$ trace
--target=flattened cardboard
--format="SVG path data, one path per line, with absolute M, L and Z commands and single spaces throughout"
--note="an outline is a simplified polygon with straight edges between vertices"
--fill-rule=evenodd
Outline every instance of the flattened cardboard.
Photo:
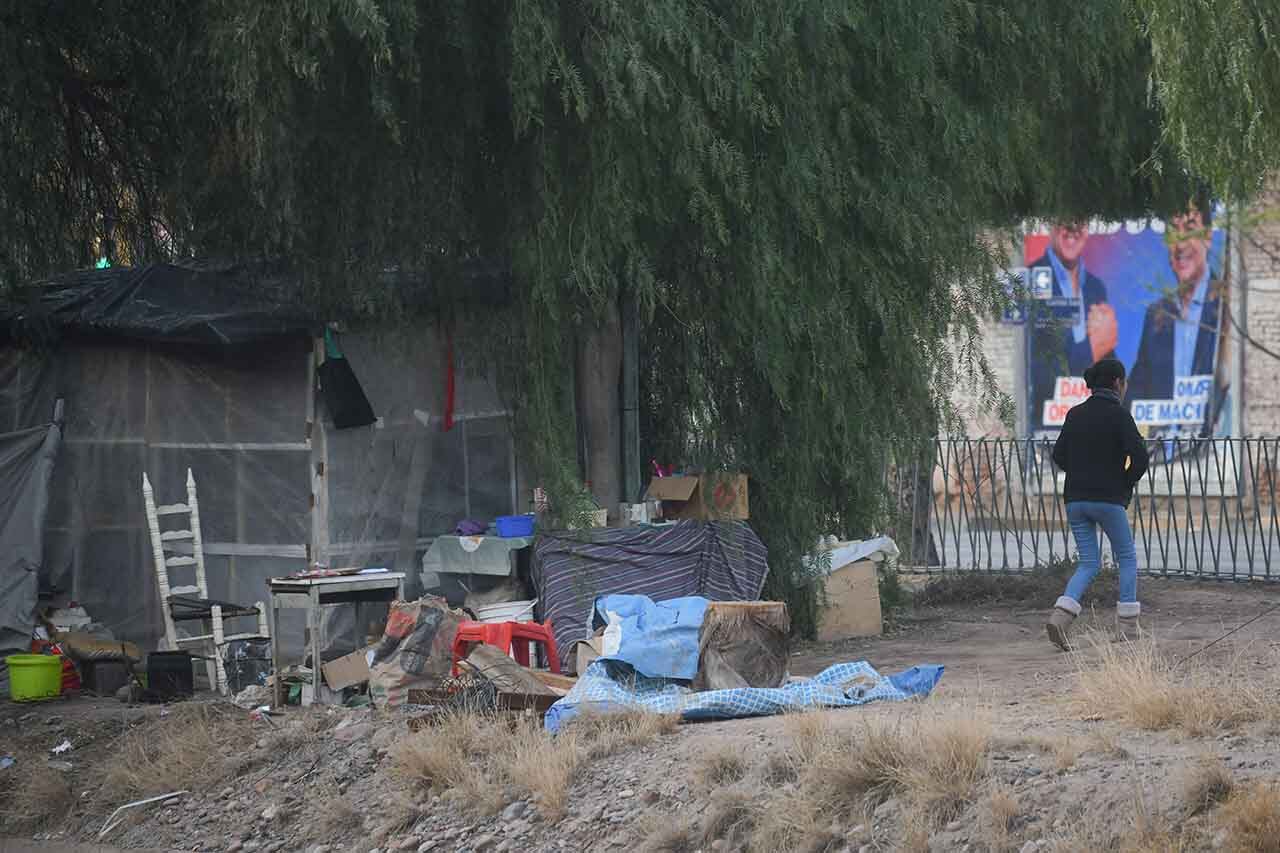
M 370 671 L 368 663 L 368 652 L 372 651 L 375 646 L 368 646 L 324 664 L 322 670 L 324 680 L 328 687 L 334 690 L 341 690 L 347 687 L 367 682 L 370 676 Z

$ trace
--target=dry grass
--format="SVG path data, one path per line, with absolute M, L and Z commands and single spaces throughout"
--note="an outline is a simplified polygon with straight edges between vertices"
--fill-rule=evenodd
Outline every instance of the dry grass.
M 166 718 L 152 720 L 124 734 L 102 766 L 99 797 L 106 802 L 118 803 L 180 790 L 212 787 L 240 769 L 234 758 L 238 746 L 253 743 L 257 736 L 252 723 L 243 712 L 230 706 L 189 703 L 175 706 Z
M 721 787 L 739 782 L 747 775 L 748 763 L 736 747 L 729 745 L 723 745 L 702 755 L 694 771 L 695 777 L 701 784 L 709 788 Z
M 1012 833 L 1018 819 L 1023 813 L 1022 805 L 1012 790 L 1002 785 L 996 785 L 982 803 L 980 811 L 980 822 L 988 847 L 993 851 L 1003 851 L 1011 846 Z
M 584 756 L 575 732 L 569 731 L 554 739 L 535 723 L 523 729 L 512 742 L 513 749 L 508 774 L 513 785 L 528 792 L 537 803 L 540 810 L 548 818 L 557 819 L 564 814 L 574 776 Z
M 856 849 L 858 839 L 833 836 L 821 810 L 819 802 L 806 791 L 798 789 L 786 789 L 759 801 L 759 812 L 755 819 L 749 847 L 753 851 L 798 851 L 802 853 L 825 853 L 851 846 Z M 866 812 L 856 821 L 864 826 L 871 826 L 870 813 Z
M 1188 815 L 1192 816 L 1204 813 L 1216 807 L 1230 797 L 1235 787 L 1235 780 L 1229 769 L 1220 761 L 1210 756 L 1195 763 L 1187 770 L 1182 783 L 1182 798 Z
M 768 785 L 779 786 L 794 782 L 800 777 L 800 762 L 788 752 L 775 752 L 768 756 L 761 768 L 760 775 L 763 782 Z
M 1166 817 L 1152 808 L 1146 796 L 1139 790 L 1132 800 L 1133 811 L 1126 816 L 1123 812 L 1113 814 L 1091 812 L 1083 802 L 1076 813 L 1069 814 L 1070 828 L 1063 834 L 1050 838 L 1041 850 L 1045 853 L 1092 853 L 1103 850 L 1111 850 L 1120 853 L 1187 853 L 1208 849 L 1201 827 L 1193 821 L 1172 822 Z
M 658 737 L 673 733 L 679 728 L 680 718 L 675 715 L 664 715 L 635 711 L 604 713 L 586 711 L 569 723 L 568 730 L 574 733 L 585 752 L 585 759 L 596 760 L 629 749 L 646 744 Z
M 1087 750 L 1087 745 L 1078 739 L 1067 737 L 1053 742 L 1051 751 L 1054 761 L 1054 766 L 1057 771 L 1063 772 L 1072 768 Z
M 1088 750 L 1118 761 L 1128 761 L 1132 758 L 1132 754 L 1119 740 L 1115 735 L 1100 731 L 1095 731 L 1091 736 L 1091 743 Z
M 547 733 L 535 718 L 513 721 L 466 712 L 443 714 L 432 726 L 397 742 L 393 755 L 396 772 L 436 791 L 451 792 L 464 807 L 486 814 L 496 813 L 509 803 L 513 792 L 530 797 L 546 819 L 557 820 L 564 815 L 576 773 L 584 764 L 649 742 L 679 725 L 677 720 L 666 716 L 636 713 L 583 715 L 555 737 Z
M 1022 574 L 1005 575 L 980 571 L 951 573 L 935 576 L 913 596 L 913 602 L 917 607 L 997 604 L 1045 607 L 1059 595 L 1076 568 L 1075 561 L 1065 560 Z M 1111 567 L 1103 567 L 1086 593 L 1082 603 L 1087 609 L 1094 606 L 1105 607 L 1111 605 L 1118 599 L 1118 576 Z
M 708 848 L 715 840 L 723 840 L 731 849 L 743 846 L 752 833 L 759 805 L 748 792 L 741 788 L 732 788 L 713 793 L 702 827 L 702 848 Z
M 908 799 L 911 809 L 926 816 L 931 826 L 952 819 L 977 796 L 978 788 L 989 772 L 987 755 L 992 735 L 987 717 L 970 707 L 953 712 L 935 712 L 909 722 L 867 721 L 855 728 L 836 729 L 829 718 L 800 716 L 790 725 L 799 750 L 808 757 L 799 785 L 823 813 L 837 815 L 855 814 L 869 804 L 895 795 Z
M 1229 797 L 1221 809 L 1221 822 L 1227 832 L 1226 849 L 1235 853 L 1273 853 L 1280 850 L 1280 789 L 1274 784 L 1256 783 L 1238 790 Z
M 1078 655 L 1077 691 L 1090 711 L 1151 731 L 1178 729 L 1195 738 L 1270 717 L 1273 713 L 1265 686 L 1259 683 L 1256 667 L 1250 667 L 1247 675 L 1240 657 L 1214 661 L 1197 659 L 1179 668 L 1161 653 L 1151 635 L 1133 643 L 1113 644 L 1095 635 Z
M 457 713 L 441 715 L 434 725 L 398 742 L 394 755 L 395 767 L 402 775 L 419 781 L 429 788 L 442 789 L 462 787 L 470 783 L 476 767 L 500 740 L 491 720 L 476 714 Z
M 645 839 L 640 846 L 641 853 L 693 853 L 700 849 L 698 832 L 687 820 L 680 818 L 673 820 L 669 814 L 652 815 L 645 821 L 642 829 Z

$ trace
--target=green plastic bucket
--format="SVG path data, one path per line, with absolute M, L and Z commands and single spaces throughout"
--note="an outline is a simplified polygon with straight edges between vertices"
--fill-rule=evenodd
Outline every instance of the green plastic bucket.
M 62 685 L 62 657 L 58 655 L 44 655 L 20 654 L 5 657 L 5 662 L 9 673 L 10 697 L 14 702 L 37 701 L 60 697 Z

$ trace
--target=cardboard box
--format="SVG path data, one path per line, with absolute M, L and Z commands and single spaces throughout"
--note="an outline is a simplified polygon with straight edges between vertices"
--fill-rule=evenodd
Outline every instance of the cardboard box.
M 573 647 L 575 658 L 574 669 L 578 675 L 582 675 L 590 664 L 601 655 L 603 639 L 600 635 L 587 640 L 581 640 L 576 642 Z
M 663 518 L 702 520 L 747 520 L 749 516 L 748 493 L 748 477 L 744 474 L 706 474 L 697 476 L 656 477 L 650 480 L 645 499 L 661 501 Z
M 341 690 L 347 687 L 367 682 L 370 678 L 369 659 L 376 646 L 368 646 L 324 664 L 322 669 L 325 685 L 334 690 Z
M 822 643 L 857 637 L 877 636 L 882 633 L 882 616 L 878 585 L 878 576 L 874 561 L 859 560 L 835 568 L 827 578 L 826 589 L 827 603 L 820 613 L 817 637 Z

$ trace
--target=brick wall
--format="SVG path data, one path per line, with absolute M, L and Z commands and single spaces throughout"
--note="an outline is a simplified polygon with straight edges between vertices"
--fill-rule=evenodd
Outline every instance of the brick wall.
M 1023 327 L 1007 325 L 991 320 L 982 323 L 983 349 L 1000 391 L 1010 396 L 1018 407 L 1025 404 L 1019 392 L 1022 383 Z M 961 377 L 952 393 L 952 400 L 963 422 L 963 434 L 972 437 L 1001 437 L 1013 435 L 1017 430 L 1011 430 L 1001 422 L 997 412 L 985 410 L 982 404 L 983 392 L 978 380 L 969 378 L 965 369 L 960 367 L 957 374 Z

